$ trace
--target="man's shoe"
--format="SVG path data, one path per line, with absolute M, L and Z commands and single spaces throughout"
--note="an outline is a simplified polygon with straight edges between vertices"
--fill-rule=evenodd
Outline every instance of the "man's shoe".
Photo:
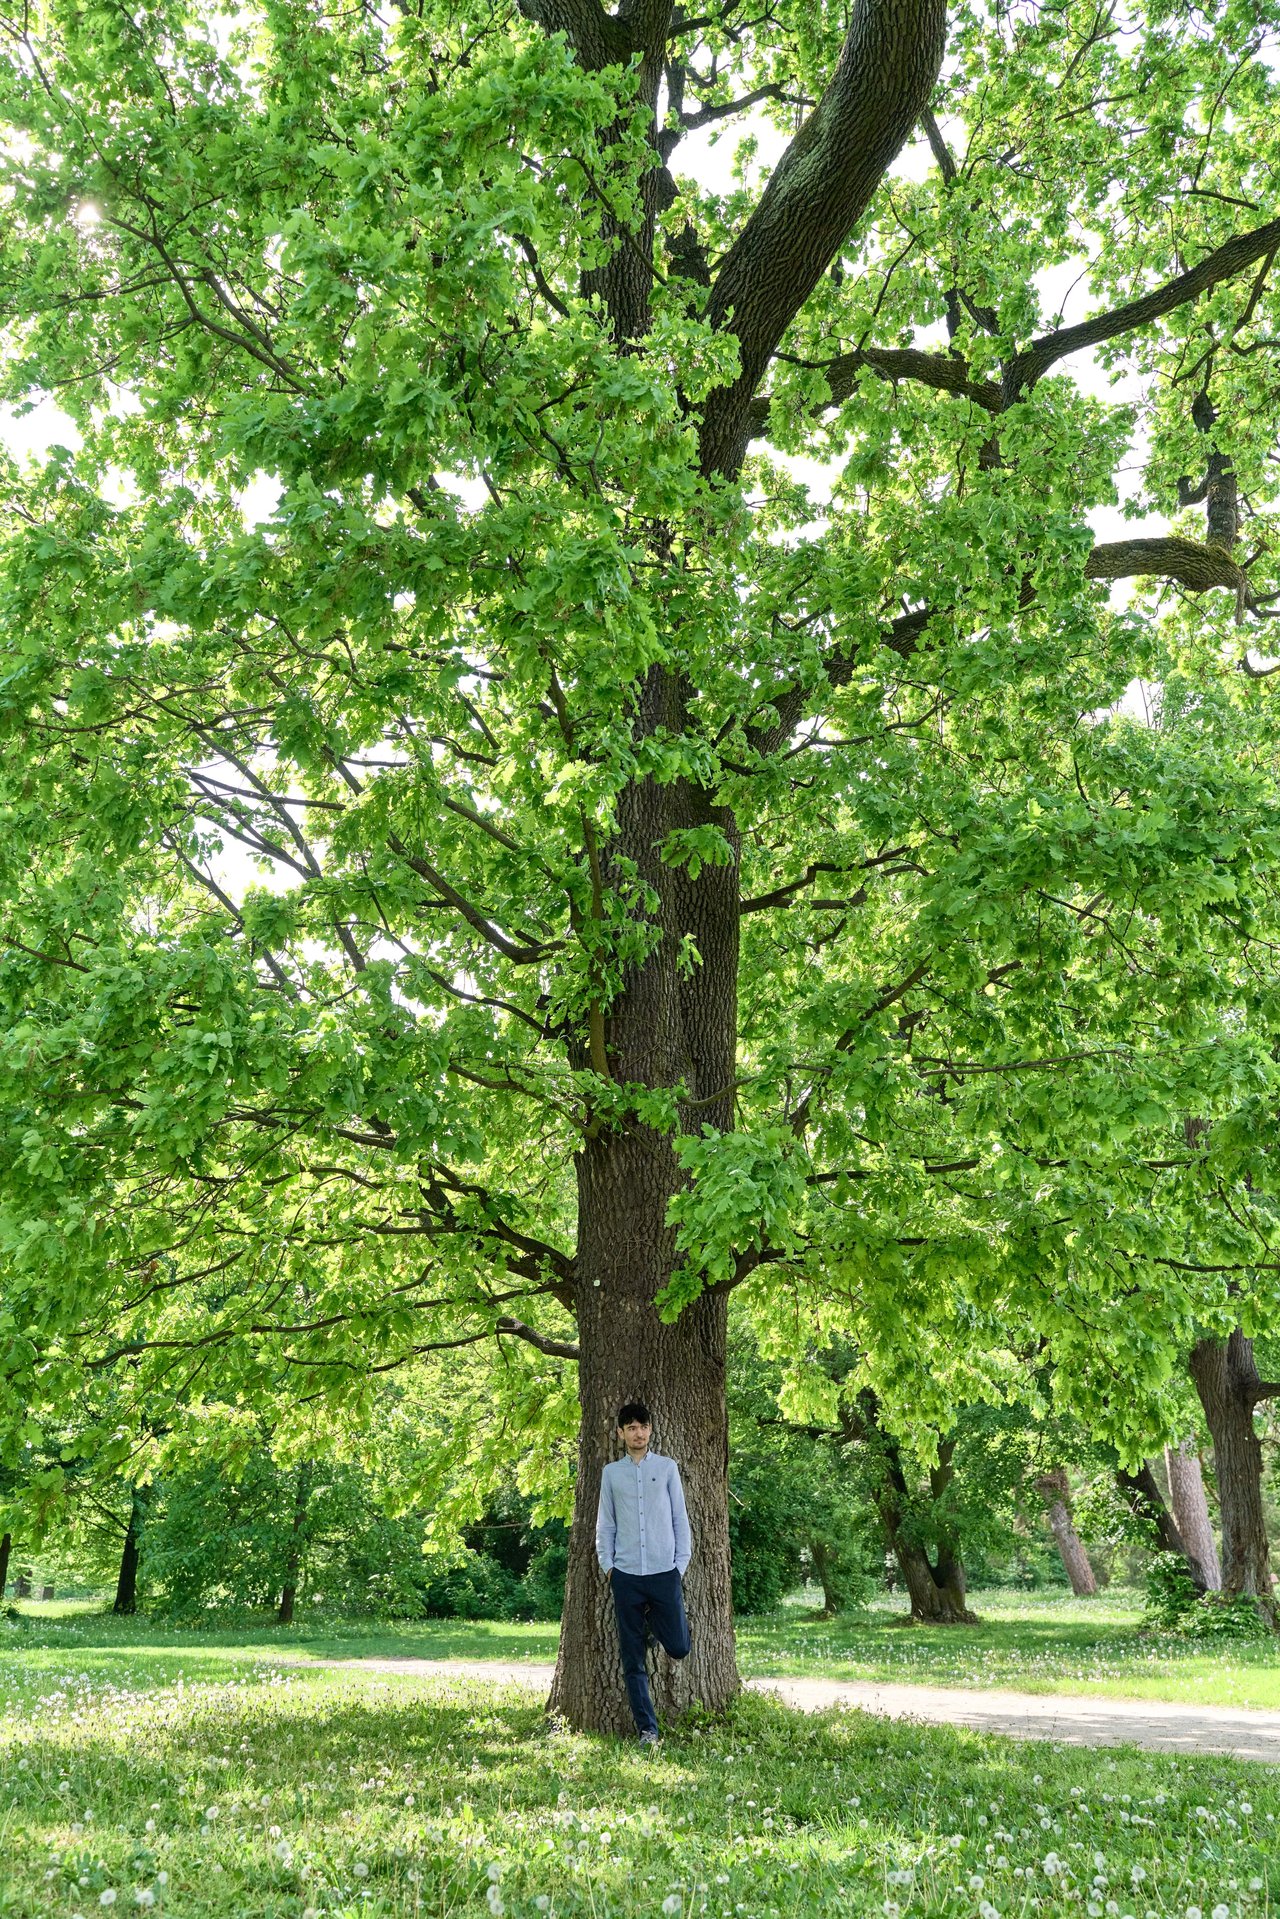
M 640 1733 L 639 1743 L 642 1748 L 657 1748 L 661 1743 L 660 1735 L 657 1731 L 647 1730 Z

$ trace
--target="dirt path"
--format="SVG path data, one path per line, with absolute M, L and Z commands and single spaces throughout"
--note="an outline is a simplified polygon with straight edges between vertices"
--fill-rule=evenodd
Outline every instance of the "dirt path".
M 749 1678 L 748 1689 L 774 1695 L 793 1708 L 808 1712 L 836 1707 L 855 1708 L 890 1718 L 969 1727 L 1013 1737 L 1097 1746 L 1129 1744 L 1157 1751 L 1222 1755 L 1280 1765 L 1280 1712 L 1091 1696 L 1045 1695 L 996 1690 L 984 1691 L 887 1683 L 830 1681 L 809 1677 Z M 440 1679 L 483 1680 L 496 1685 L 514 1684 L 545 1691 L 550 1685 L 554 1668 L 548 1663 L 372 1657 L 346 1660 L 290 1661 L 338 1669 Z

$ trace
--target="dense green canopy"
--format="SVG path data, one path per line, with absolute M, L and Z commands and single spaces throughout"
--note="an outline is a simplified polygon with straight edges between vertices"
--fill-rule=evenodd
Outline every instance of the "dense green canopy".
M 925 1331 L 937 1353 L 1046 1339 L 1078 1380 L 1095 1359 L 1155 1390 L 1195 1327 L 1270 1310 L 1280 862 L 1274 692 L 1254 676 L 1275 596 L 1280 207 L 1275 4 L 953 5 L 932 107 L 897 125 L 890 40 L 936 33 L 933 5 L 715 7 L 703 16 L 557 0 L 510 7 L 147 4 L 45 2 L 4 30 L 0 277 L 8 400 L 55 399 L 75 431 L 3 476 L 0 1218 L 11 1403 L 58 1393 L 58 1366 L 124 1362 L 131 1394 L 357 1393 L 372 1366 L 499 1331 L 532 1367 L 573 1347 L 578 1286 L 573 1155 L 628 1127 L 675 1143 L 667 1316 L 709 1288 L 742 1285 L 774 1346 L 853 1326 L 886 1394 Z M 661 961 L 682 998 L 689 1071 L 630 1071 L 614 1035 L 627 992 Z M 762 199 L 758 158 L 715 170 L 704 129 L 793 129 L 831 83 Z M 880 155 L 874 180 L 830 186 L 834 240 L 805 200 L 834 143 Z M 697 1031 L 737 985 L 733 1085 L 697 1077 Z M 1096 544 L 1089 517 L 1123 490 L 1163 530 Z M 632 829 L 639 792 L 678 795 L 656 845 Z M 725 885 L 741 905 L 726 958 L 711 908 Z M 941 1362 L 918 1412 L 942 1419 L 950 1388 Z M 1151 721 L 1123 701 L 1137 677 L 1159 690 Z

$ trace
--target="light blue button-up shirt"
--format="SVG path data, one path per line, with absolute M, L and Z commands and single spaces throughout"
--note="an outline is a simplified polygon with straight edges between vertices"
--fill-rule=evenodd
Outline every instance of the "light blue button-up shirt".
M 645 1575 L 677 1570 L 683 1578 L 691 1556 L 691 1536 L 683 1489 L 675 1460 L 649 1452 L 637 1465 L 627 1456 L 606 1465 L 602 1475 L 596 1530 L 596 1550 L 602 1570 Z

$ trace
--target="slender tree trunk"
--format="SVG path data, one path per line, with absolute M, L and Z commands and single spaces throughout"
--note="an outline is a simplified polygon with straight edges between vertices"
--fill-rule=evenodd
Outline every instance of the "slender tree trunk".
M 8 1571 L 12 1546 L 12 1538 L 10 1532 L 5 1532 L 0 1539 L 0 1601 L 3 1601 L 7 1589 Z
M 311 1461 L 303 1460 L 296 1469 L 294 1491 L 294 1505 L 277 1623 L 288 1625 L 293 1622 L 304 1540 L 304 1531 L 311 1481 Z
M 1149 1463 L 1145 1461 L 1137 1472 L 1119 1469 L 1116 1476 L 1119 1487 L 1128 1498 L 1134 1511 L 1153 1525 L 1159 1549 L 1175 1554 L 1182 1559 L 1193 1582 L 1202 1590 L 1196 1564 L 1189 1555 L 1173 1515 L 1165 1501 Z
M 1262 1496 L 1262 1450 L 1254 1425 L 1254 1407 L 1264 1391 L 1251 1343 L 1237 1327 L 1225 1342 L 1203 1338 L 1191 1349 L 1190 1368 L 1212 1438 L 1222 1526 L 1222 1590 L 1228 1595 L 1249 1594 L 1259 1598 L 1271 1613 L 1273 1586 Z
M 1047 1501 L 1047 1515 L 1074 1596 L 1095 1596 L 1098 1590 L 1097 1581 L 1086 1550 L 1074 1527 L 1069 1507 L 1069 1484 L 1065 1470 L 1058 1468 L 1042 1475 L 1036 1481 L 1036 1488 Z
M 616 1454 L 616 1411 L 624 1398 L 640 1397 L 653 1411 L 656 1444 L 679 1464 L 690 1516 L 694 1552 L 685 1583 L 693 1651 L 683 1663 L 658 1655 L 654 1691 L 657 1711 L 670 1719 L 696 1700 L 709 1710 L 721 1709 L 739 1691 L 730 1589 L 726 1410 L 727 1295 L 705 1291 L 669 1323 L 654 1303 L 676 1271 L 675 1233 L 667 1213 L 683 1182 L 669 1136 L 630 1118 L 591 1129 L 577 1160 L 578 1222 L 574 1293 L 579 1345 L 578 1379 L 582 1421 L 560 1648 L 548 1709 L 578 1729 L 627 1733 L 633 1727 L 621 1675 L 611 1596 L 595 1559 L 594 1532 L 601 1471 Z M 684 783 L 663 786 L 643 780 L 620 795 L 614 858 L 631 862 L 657 902 L 652 950 L 642 965 L 631 968 L 604 1024 L 605 1061 L 594 1058 L 619 1083 L 688 1090 L 687 1131 L 731 1126 L 737 1026 L 738 864 L 703 868 L 697 881 L 661 863 L 658 850 L 671 830 L 712 820 L 737 849 L 735 822 Z M 684 725 L 680 689 L 665 671 L 655 668 L 646 682 L 635 724 L 640 734 Z M 700 959 L 689 969 L 690 939 Z
M 131 1493 L 130 1515 L 123 1544 L 116 1592 L 112 1610 L 115 1615 L 134 1615 L 137 1609 L 140 1549 L 145 1510 L 145 1500 L 142 1488 L 134 1487 Z
M 1218 1592 L 1222 1586 L 1222 1572 L 1204 1486 L 1201 1464 L 1193 1441 L 1185 1438 L 1177 1447 L 1165 1446 L 1164 1454 L 1170 1489 L 1170 1503 L 1189 1558 L 1197 1568 L 1205 1590 Z
M 836 1588 L 833 1556 L 827 1541 L 819 1539 L 810 1539 L 809 1546 L 812 1568 L 822 1588 L 824 1601 L 821 1617 L 829 1619 L 835 1617 L 839 1610 L 839 1596 Z

